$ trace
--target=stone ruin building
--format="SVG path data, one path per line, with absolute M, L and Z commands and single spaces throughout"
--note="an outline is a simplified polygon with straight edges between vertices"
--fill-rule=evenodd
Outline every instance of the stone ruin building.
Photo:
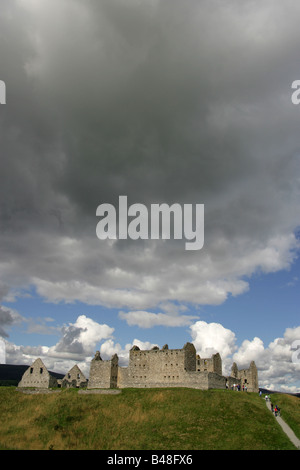
M 60 385 L 61 387 L 70 388 L 68 387 L 77 388 L 82 388 L 87 386 L 88 381 L 78 366 L 79 365 L 74 365 L 69 371 L 63 378 L 62 381 L 58 380 L 58 386 Z
M 142 350 L 137 346 L 133 346 L 129 354 L 129 362 L 128 367 L 120 367 L 118 363 L 118 357 L 115 353 L 110 360 L 102 360 L 99 350 L 95 353 L 95 357 L 91 360 L 90 367 L 89 379 L 87 380 L 76 364 L 61 381 L 53 380 L 41 360 L 37 359 L 25 372 L 18 387 L 41 387 L 48 388 L 57 386 L 68 387 L 87 387 L 87 389 L 136 388 L 179 387 L 195 388 L 205 390 L 214 388 L 221 389 L 246 386 L 248 392 L 258 392 L 258 378 L 257 369 L 253 360 L 249 368 L 239 370 L 234 362 L 231 371 L 231 375 L 227 377 L 222 375 L 222 361 L 219 353 L 214 354 L 211 358 L 202 358 L 196 354 L 194 344 L 187 342 L 182 349 L 169 349 L 167 344 L 161 349 L 155 347 L 150 350 Z M 39 371 L 43 368 L 43 372 Z
M 32 388 L 43 389 L 59 387 L 86 387 L 88 382 L 84 375 L 81 371 L 77 365 L 73 366 L 67 374 L 61 379 L 55 377 L 52 373 L 48 371 L 46 367 L 40 358 L 37 358 L 32 364 L 24 373 L 21 380 L 18 385 L 19 388 Z
M 57 379 L 50 373 L 48 371 L 44 364 L 40 358 L 37 358 L 32 364 L 24 373 L 21 380 L 18 385 L 18 387 L 23 388 L 29 387 L 40 388 L 50 388 L 57 387 Z
M 244 369 L 238 370 L 236 363 L 234 362 L 231 369 L 231 376 L 240 381 L 240 385 L 245 387 L 250 391 L 258 391 L 258 378 L 257 369 L 254 361 L 251 361 L 249 369 Z
M 244 369 L 240 371 L 234 368 L 234 374 L 228 377 L 222 376 L 222 361 L 219 353 L 215 354 L 210 358 L 201 358 L 196 353 L 196 349 L 192 343 L 186 343 L 182 349 L 169 349 L 167 344 L 161 349 L 155 347 L 150 350 L 141 350 L 136 345 L 130 350 L 128 367 L 118 367 L 118 359 L 116 354 L 110 361 L 102 361 L 99 352 L 96 353 L 95 358 L 91 361 L 90 376 L 88 388 L 100 388 L 98 384 L 105 384 L 109 388 L 114 387 L 123 388 L 186 387 L 190 388 L 207 389 L 215 388 L 224 389 L 239 385 L 242 387 L 243 383 L 247 383 L 247 391 L 258 392 L 257 370 L 254 361 L 251 365 L 249 370 Z M 102 375 L 105 370 L 106 378 Z M 97 362 L 99 367 L 94 367 Z
M 100 351 L 97 351 L 94 358 L 92 360 L 90 366 L 90 372 L 89 376 L 88 389 L 95 388 L 118 388 L 118 368 L 119 370 L 118 362 L 118 358 L 117 354 L 112 356 L 111 360 L 107 360 L 103 361 L 100 355 Z

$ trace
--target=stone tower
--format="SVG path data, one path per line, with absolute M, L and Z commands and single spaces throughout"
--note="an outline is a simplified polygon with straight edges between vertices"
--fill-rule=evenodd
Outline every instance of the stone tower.
M 249 368 L 247 369 L 241 369 L 239 370 L 236 364 L 237 363 L 233 363 L 231 371 L 231 377 L 233 377 L 240 380 L 241 389 L 243 386 L 247 388 L 247 391 L 252 392 L 257 392 L 259 391 L 258 382 L 258 374 L 256 365 L 254 361 L 252 361 Z
M 88 389 L 99 388 L 117 388 L 118 364 L 118 357 L 116 354 L 112 356 L 111 360 L 102 360 L 99 350 L 98 352 L 97 350 L 95 356 L 92 360 L 90 366 L 90 372 L 89 376 Z

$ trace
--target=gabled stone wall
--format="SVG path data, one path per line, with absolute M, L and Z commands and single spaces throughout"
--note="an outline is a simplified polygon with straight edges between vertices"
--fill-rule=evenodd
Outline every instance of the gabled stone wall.
M 70 370 L 64 377 L 61 382 L 61 386 L 64 387 L 68 387 L 81 388 L 87 386 L 87 380 L 86 378 L 78 366 L 79 365 L 74 365 Z
M 57 382 L 56 378 L 51 375 L 48 371 L 41 359 L 37 358 L 33 363 L 24 373 L 21 380 L 18 385 L 19 388 L 31 387 L 38 388 L 49 388 L 57 386 Z

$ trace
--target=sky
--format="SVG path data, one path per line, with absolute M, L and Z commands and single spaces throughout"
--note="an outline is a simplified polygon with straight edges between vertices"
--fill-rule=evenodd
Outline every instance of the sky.
M 88 376 L 90 360 L 98 349 L 105 360 L 117 352 L 120 364 L 126 367 L 130 348 L 135 344 L 145 349 L 166 344 L 173 349 L 192 341 L 202 358 L 217 352 L 221 354 L 224 374 L 228 375 L 234 361 L 241 369 L 256 361 L 260 386 L 282 391 L 300 392 L 300 320 L 299 316 L 300 248 L 300 107 L 292 102 L 292 83 L 300 78 L 299 52 L 300 32 L 298 25 L 300 6 L 296 0 L 279 1 L 161 0 L 0 0 L 0 79 L 6 84 L 6 103 L 0 105 L 0 362 L 29 365 L 39 356 L 50 370 L 65 373 L 76 363 Z M 119 196 L 127 196 L 129 206 L 142 203 L 147 209 L 155 204 L 204 205 L 204 248 L 186 251 L 183 239 L 99 239 L 96 234 L 98 205 L 110 204 L 118 211 Z

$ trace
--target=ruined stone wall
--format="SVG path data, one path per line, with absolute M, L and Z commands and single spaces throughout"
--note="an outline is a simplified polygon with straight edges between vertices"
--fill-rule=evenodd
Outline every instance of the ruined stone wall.
M 206 390 L 215 388 L 220 389 L 226 389 L 226 378 L 214 372 L 209 372 L 207 371 L 199 373 L 198 370 L 194 372 L 187 372 L 185 379 L 185 386 L 190 388 L 194 388 Z
M 196 355 L 196 351 L 193 343 L 186 343 L 182 349 L 169 349 L 167 344 L 161 349 L 155 347 L 150 350 L 140 350 L 136 345 L 130 350 L 128 367 L 119 367 L 117 354 L 109 361 L 103 361 L 98 351 L 91 362 L 88 388 L 130 388 L 185 387 L 203 389 L 217 388 L 221 389 L 230 388 L 235 384 L 247 383 L 247 390 L 252 391 L 258 390 L 257 372 L 255 364 L 251 363 L 250 368 L 239 371 L 235 363 L 233 364 L 231 377 L 222 377 L 222 362 L 219 353 L 214 354 L 211 358 L 203 359 Z
M 184 371 L 176 376 L 169 376 L 161 375 L 155 378 L 157 379 L 149 382 L 142 377 L 137 377 L 139 376 L 132 377 L 128 368 L 124 368 L 120 367 L 118 373 L 118 388 L 155 388 L 178 387 L 186 387 L 203 389 L 207 389 L 208 385 L 207 374 L 198 374 L 195 372 L 190 372 Z
M 185 387 L 206 390 L 208 389 L 208 374 L 207 372 L 199 374 L 197 371 L 190 371 L 186 372 L 182 386 Z
M 168 349 L 166 344 L 163 349 L 154 348 L 151 350 L 140 350 L 137 347 L 133 347 L 130 352 L 129 363 L 125 373 L 124 369 L 119 372 L 118 387 L 156 387 L 183 386 L 186 376 L 185 372 L 188 370 L 195 370 L 195 364 L 196 356 L 194 346 L 189 343 L 182 349 Z
M 130 351 L 128 367 L 118 367 L 118 358 L 116 354 L 109 360 L 103 361 L 98 350 L 90 365 L 90 372 L 88 384 L 88 389 L 115 388 L 126 388 L 185 387 L 202 389 L 217 388 L 230 388 L 235 384 L 246 385 L 248 392 L 258 392 L 258 375 L 255 363 L 251 362 L 249 369 L 238 370 L 237 365 L 233 364 L 230 377 L 222 377 L 222 361 L 218 353 L 207 359 L 202 359 L 197 355 L 193 343 L 186 343 L 182 349 L 168 349 L 167 344 L 160 350 L 157 346 L 150 350 L 141 350 L 135 345 Z M 50 388 L 58 386 L 58 381 L 47 370 L 41 359 L 37 359 L 25 372 L 18 387 Z M 63 386 L 85 386 L 87 381 L 76 364 L 61 381 Z
M 51 375 L 48 371 L 41 359 L 37 359 L 25 372 L 22 377 L 21 381 L 19 382 L 18 387 L 22 388 L 24 387 L 45 388 L 57 387 L 57 382 L 56 378 Z
M 259 390 L 258 381 L 258 375 L 257 368 L 254 361 L 252 361 L 250 365 L 249 369 L 244 369 L 238 370 L 236 363 L 233 363 L 233 365 L 231 371 L 231 376 L 237 379 L 239 379 L 241 387 L 243 387 L 243 385 L 247 387 L 247 391 L 252 392 L 256 392 L 256 394 Z
M 226 389 L 226 378 L 215 373 L 208 372 L 198 373 L 195 371 L 184 371 L 177 377 L 163 378 L 154 382 L 148 383 L 145 380 L 137 378 L 133 380 L 129 374 L 128 368 L 119 368 L 118 375 L 118 388 L 148 388 L 183 387 L 205 390 L 212 388 L 219 388 Z
M 201 356 L 197 355 L 196 363 L 196 367 L 198 372 L 202 372 L 213 371 L 213 363 L 211 358 L 201 358 L 199 357 Z
M 226 389 L 226 377 L 214 372 L 209 372 L 208 375 L 208 389 Z
M 88 389 L 95 388 L 113 388 L 117 387 L 118 365 L 118 356 L 114 355 L 111 360 L 107 360 L 103 361 L 100 356 L 100 353 L 97 351 L 95 356 L 92 360 L 90 366 L 90 372 L 89 376 Z
M 217 374 L 222 375 L 222 361 L 221 357 L 219 353 L 217 353 L 212 356 L 213 362 L 213 371 L 211 372 L 215 372 Z
M 110 361 L 95 361 L 94 359 L 91 361 L 90 370 L 88 388 L 110 388 L 111 384 L 111 365 Z
M 241 380 L 235 377 L 226 377 L 226 381 L 227 383 L 228 389 L 232 389 L 235 387 L 233 386 L 239 385 L 241 384 Z
M 129 388 L 131 387 L 130 383 L 130 379 L 128 377 L 128 367 L 119 367 L 118 369 L 117 384 L 118 388 Z
M 118 384 L 117 385 L 118 373 L 118 368 L 119 370 L 118 361 L 118 357 L 116 353 L 112 358 L 111 361 L 111 388 L 116 388 Z
M 118 388 L 126 388 L 131 387 L 136 388 L 175 387 L 186 387 L 203 389 L 214 388 L 225 388 L 226 378 L 215 372 L 206 371 L 200 374 L 196 369 L 196 352 L 194 347 L 191 343 L 187 343 L 183 349 L 168 349 L 166 344 L 160 351 L 157 347 L 150 350 L 140 350 L 135 345 L 130 352 L 129 366 L 126 368 L 119 368 L 118 375 Z M 212 359 L 211 364 L 212 370 L 216 368 L 220 369 L 220 363 L 214 364 Z
M 256 366 L 254 361 L 252 361 L 250 365 L 249 369 L 242 369 L 238 371 L 238 375 L 241 382 L 241 387 L 245 386 L 249 392 L 256 392 L 256 394 L 259 390 L 258 385 L 258 375 Z
M 64 377 L 61 382 L 61 386 L 64 387 L 76 387 L 74 388 L 85 387 L 87 384 L 87 380 L 82 372 L 77 365 L 76 365 L 71 368 L 71 369 Z
M 219 353 L 215 353 L 211 358 L 202 358 L 198 355 L 197 354 L 196 363 L 196 370 L 199 372 L 214 372 L 220 375 L 222 375 L 222 362 L 221 357 Z
M 188 343 L 185 344 L 183 348 L 185 360 L 184 369 L 187 371 L 196 371 L 196 350 L 193 344 L 188 342 Z

